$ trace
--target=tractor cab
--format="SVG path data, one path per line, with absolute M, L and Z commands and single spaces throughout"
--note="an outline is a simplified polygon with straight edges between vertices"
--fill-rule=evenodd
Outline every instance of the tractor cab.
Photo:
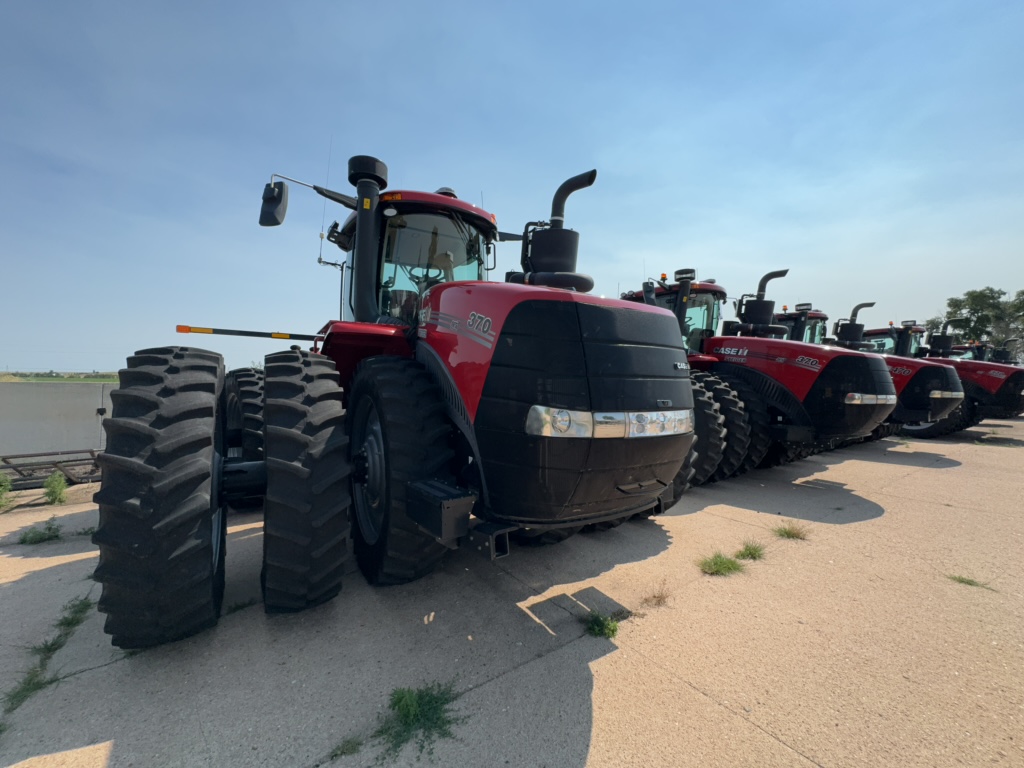
M 381 194 L 376 223 L 381 233 L 377 255 L 379 270 L 376 281 L 376 294 L 380 316 L 407 325 L 415 325 L 422 295 L 429 289 L 442 283 L 485 280 L 487 269 L 493 268 L 494 245 L 497 235 L 494 216 L 477 207 L 457 199 L 450 188 L 443 188 L 434 193 L 398 191 Z M 327 238 L 348 254 L 346 261 L 350 259 L 354 245 L 357 217 L 353 212 L 341 227 L 336 221 L 328 231 Z M 343 309 L 343 319 L 350 319 L 353 313 L 353 298 L 350 294 Z
M 913 320 L 902 322 L 898 329 L 891 320 L 888 328 L 864 330 L 864 339 L 872 345 L 870 351 L 880 354 L 889 354 L 904 357 L 922 357 L 925 348 L 923 344 L 925 329 Z
M 695 269 L 682 269 L 675 272 L 673 284 L 668 283 L 667 273 L 662 273 L 659 280 L 645 281 L 642 293 L 631 291 L 620 294 L 623 300 L 640 301 L 669 310 L 676 316 L 679 322 L 685 344 L 690 351 L 699 352 L 705 339 L 716 335 L 721 319 L 721 306 L 726 300 L 726 291 L 712 279 L 697 282 Z
M 789 311 L 788 306 L 783 305 L 783 313 L 775 315 L 775 323 L 786 327 L 789 331 L 787 338 L 793 341 L 802 341 L 808 343 L 820 345 L 825 343 L 828 331 L 827 326 L 829 318 L 827 314 L 817 309 L 812 309 L 813 305 L 809 303 L 796 304 L 793 312 Z

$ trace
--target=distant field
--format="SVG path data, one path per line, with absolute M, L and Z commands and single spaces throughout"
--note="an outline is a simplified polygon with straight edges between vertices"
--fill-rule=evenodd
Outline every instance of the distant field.
M 87 376 L 69 374 L 61 376 L 41 375 L 28 375 L 0 374 L 0 383 L 40 382 L 47 383 L 62 383 L 75 382 L 98 383 L 117 383 L 119 380 L 116 374 L 104 375 L 99 376 L 95 375 Z

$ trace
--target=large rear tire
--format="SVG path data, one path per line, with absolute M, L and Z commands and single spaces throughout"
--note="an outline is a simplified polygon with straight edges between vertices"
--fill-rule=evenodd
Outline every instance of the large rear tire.
M 691 375 L 696 379 L 712 394 L 724 419 L 724 426 L 726 431 L 721 460 L 709 482 L 716 482 L 721 479 L 725 479 L 735 474 L 746 454 L 750 441 L 750 425 L 744 404 L 740 400 L 735 390 L 719 377 L 703 372 L 692 372 Z
M 226 374 L 225 385 L 227 412 L 227 456 L 240 458 L 246 461 L 258 461 L 264 458 L 263 443 L 264 371 L 253 368 L 234 369 Z
M 693 378 L 691 382 L 693 394 L 694 406 L 695 439 L 696 459 L 692 464 L 693 474 L 689 485 L 697 486 L 705 484 L 712 478 L 722 459 L 726 438 L 725 417 L 720 413 L 720 408 L 713 396 L 705 387 L 701 380 Z
M 770 418 L 767 401 L 746 382 L 734 376 L 721 376 L 722 380 L 731 386 L 744 406 L 750 430 L 750 437 L 745 454 L 733 475 L 744 474 L 758 466 L 771 446 Z
M 405 358 L 378 357 L 365 360 L 356 370 L 351 388 L 348 421 L 351 458 L 357 469 L 352 481 L 355 551 L 360 568 L 370 583 L 384 585 L 405 583 L 424 576 L 435 568 L 448 550 L 407 516 L 407 488 L 413 482 L 432 479 L 454 482 L 450 465 L 454 454 L 450 445 L 451 429 L 443 401 L 428 374 L 418 363 Z
M 263 371 L 254 368 L 235 369 L 227 373 L 225 381 L 226 413 L 226 456 L 247 461 L 260 461 L 264 460 L 263 441 L 263 413 L 264 379 Z M 251 511 L 261 509 L 263 502 L 262 495 L 232 501 L 231 508 L 238 511 Z
M 262 584 L 266 612 L 294 612 L 321 604 L 339 594 L 351 527 L 350 510 L 348 439 L 344 427 L 343 395 L 334 363 L 328 358 L 297 349 L 269 355 L 265 358 L 264 425 L 263 445 L 266 457 L 267 485 L 264 506 L 264 541 Z
M 105 628 L 115 646 L 128 649 L 149 647 L 187 637 L 218 623 L 224 592 L 225 510 L 218 502 L 220 465 L 223 454 L 223 360 L 219 354 L 187 347 L 165 347 L 142 350 L 130 357 L 120 375 L 120 387 L 111 393 L 112 416 L 104 421 L 108 444 L 97 460 L 102 469 L 101 487 L 93 499 L 99 506 L 99 525 L 91 540 L 100 547 L 95 579 L 103 585 L 98 609 L 106 615 Z

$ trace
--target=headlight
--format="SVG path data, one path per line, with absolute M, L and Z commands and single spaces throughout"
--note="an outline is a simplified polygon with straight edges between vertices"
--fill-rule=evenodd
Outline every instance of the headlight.
M 589 412 L 550 408 L 534 405 L 528 413 L 525 427 L 525 431 L 529 434 L 552 437 L 573 437 L 588 438 L 592 436 L 594 431 L 593 415 Z
M 550 437 L 605 438 L 627 438 L 685 434 L 693 431 L 693 409 L 662 411 L 626 412 L 585 412 L 534 405 L 527 414 L 525 429 L 527 434 Z
M 895 405 L 897 402 L 897 397 L 895 394 L 891 395 L 883 395 L 852 393 L 848 393 L 845 397 L 845 403 L 851 405 L 864 405 L 891 404 Z
M 944 399 L 960 399 L 964 397 L 964 392 L 958 392 L 942 390 L 933 390 L 929 392 L 929 398 Z

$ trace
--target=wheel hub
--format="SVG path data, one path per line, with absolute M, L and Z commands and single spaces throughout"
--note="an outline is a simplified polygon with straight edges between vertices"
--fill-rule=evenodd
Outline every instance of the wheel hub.
M 367 413 L 362 436 L 361 449 L 353 457 L 353 474 L 356 516 L 363 538 L 370 544 L 375 543 L 379 538 L 383 529 L 387 488 L 387 459 L 382 429 L 376 409 L 370 406 Z

